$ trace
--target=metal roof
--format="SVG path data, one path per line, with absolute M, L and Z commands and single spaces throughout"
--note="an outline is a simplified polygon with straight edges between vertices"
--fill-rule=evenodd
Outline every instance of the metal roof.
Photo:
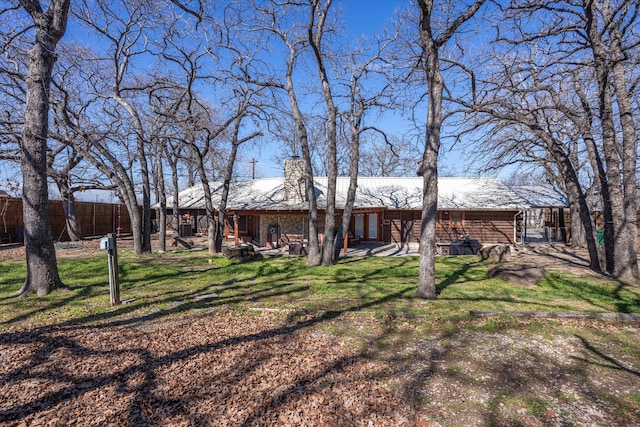
M 462 178 L 440 177 L 438 181 L 438 210 L 521 210 L 531 207 L 524 200 L 495 178 Z M 359 177 L 355 204 L 355 208 L 378 208 L 420 210 L 422 206 L 422 177 Z M 227 209 L 232 210 L 295 210 L 308 209 L 308 202 L 293 204 L 286 201 L 284 191 L 284 178 L 280 177 L 233 182 L 230 186 Z M 184 190 L 179 193 L 179 207 L 183 209 L 205 209 L 202 184 Z M 338 177 L 336 188 L 336 207 L 340 209 L 344 207 L 349 183 L 349 177 Z M 327 177 L 315 177 L 315 188 L 319 208 L 323 210 L 326 206 Z M 222 183 L 213 181 L 210 185 L 214 207 L 219 205 L 222 192 Z M 167 199 L 167 207 L 173 207 L 173 197 Z
M 554 208 L 568 207 L 568 201 L 567 196 L 552 186 L 548 185 L 522 185 L 520 186 L 508 186 L 511 190 L 522 198 L 533 208 Z

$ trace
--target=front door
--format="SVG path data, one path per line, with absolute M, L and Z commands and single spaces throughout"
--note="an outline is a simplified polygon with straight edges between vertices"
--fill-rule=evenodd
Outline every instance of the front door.
M 363 240 L 378 240 L 378 213 L 370 213 L 368 214 L 354 214 L 354 221 L 355 225 L 354 230 L 354 235 L 359 236 L 363 238 Z
M 370 240 L 378 240 L 378 214 L 376 213 L 372 213 L 368 214 L 368 232 L 367 239 Z

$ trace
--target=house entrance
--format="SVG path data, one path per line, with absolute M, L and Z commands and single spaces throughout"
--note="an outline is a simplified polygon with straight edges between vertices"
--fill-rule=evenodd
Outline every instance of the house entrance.
M 354 214 L 355 224 L 355 230 L 354 234 L 357 236 L 361 236 L 364 240 L 378 240 L 378 235 L 379 221 L 377 213 L 370 213 L 366 214 Z

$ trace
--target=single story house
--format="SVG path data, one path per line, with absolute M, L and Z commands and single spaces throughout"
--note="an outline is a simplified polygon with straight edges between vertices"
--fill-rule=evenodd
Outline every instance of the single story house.
M 520 197 L 495 178 L 458 178 L 440 177 L 438 181 L 438 208 L 437 237 L 439 243 L 448 243 L 468 235 L 482 243 L 521 243 L 524 212 L 531 207 Z M 232 235 L 236 229 L 240 240 L 263 246 L 276 246 L 282 243 L 284 237 L 292 234 L 307 238 L 309 202 L 305 200 L 304 162 L 294 158 L 285 161 L 284 177 L 239 181 L 231 183 L 227 206 L 228 235 Z M 422 177 L 358 177 L 358 186 L 349 235 L 358 240 L 394 243 L 400 246 L 417 245 L 419 241 L 422 203 Z M 201 184 L 179 192 L 178 208 L 181 221 L 194 232 L 206 232 L 205 201 Z M 326 204 L 327 177 L 315 177 L 314 188 L 318 201 L 319 227 L 323 227 Z M 338 217 L 344 208 L 349 181 L 349 177 L 338 177 L 336 206 Z M 223 183 L 210 183 L 214 206 L 219 206 Z M 168 212 L 172 216 L 173 198 L 168 198 L 167 203 Z

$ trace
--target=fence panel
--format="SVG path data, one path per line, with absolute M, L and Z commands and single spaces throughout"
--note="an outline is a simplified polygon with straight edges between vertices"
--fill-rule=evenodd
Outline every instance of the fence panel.
M 124 204 L 116 204 L 92 202 L 75 202 L 74 207 L 84 237 L 100 236 L 110 233 L 116 233 L 119 226 L 122 233 L 131 233 L 132 228 L 128 211 Z M 0 198 L 0 243 L 13 243 L 22 241 L 24 228 L 22 204 L 22 198 Z M 63 204 L 61 200 L 51 200 L 48 205 L 52 234 L 55 241 L 68 239 Z

